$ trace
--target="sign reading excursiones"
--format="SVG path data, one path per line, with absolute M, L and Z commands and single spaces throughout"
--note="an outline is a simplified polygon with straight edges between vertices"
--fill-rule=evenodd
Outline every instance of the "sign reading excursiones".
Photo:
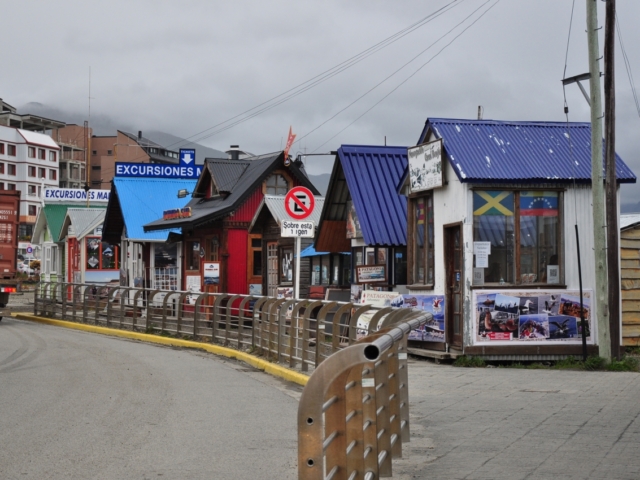
M 115 177 L 134 177 L 157 178 L 192 178 L 197 179 L 202 171 L 202 165 L 190 165 L 188 166 L 182 165 L 152 164 L 142 163 L 116 162 L 115 167 Z

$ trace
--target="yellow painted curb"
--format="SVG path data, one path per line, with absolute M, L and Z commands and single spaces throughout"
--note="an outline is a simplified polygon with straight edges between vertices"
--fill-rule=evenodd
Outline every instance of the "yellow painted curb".
M 11 315 L 18 319 L 31 321 L 56 326 L 94 333 L 137 340 L 150 343 L 203 350 L 213 354 L 239 360 L 267 373 L 293 383 L 305 386 L 309 380 L 308 376 L 267 361 L 246 353 L 229 348 L 211 344 L 154 335 L 77 323 L 51 319 L 30 314 L 20 313 L 15 313 Z

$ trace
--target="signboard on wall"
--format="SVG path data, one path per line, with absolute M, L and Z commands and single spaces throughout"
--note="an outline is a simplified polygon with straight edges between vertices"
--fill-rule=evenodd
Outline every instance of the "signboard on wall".
M 204 262 L 203 267 L 204 272 L 203 273 L 204 285 L 219 285 L 220 277 L 220 262 Z
M 570 343 L 581 344 L 580 298 L 578 292 L 557 290 L 547 292 L 539 290 L 498 292 L 476 290 L 473 294 L 473 303 L 476 307 L 474 318 L 474 345 L 483 344 L 488 342 L 504 344 L 526 344 L 533 341 L 545 344 Z M 583 305 L 586 324 L 587 342 L 593 344 L 594 338 L 591 334 L 591 291 L 583 291 Z
M 442 139 L 407 149 L 409 170 L 410 190 L 411 193 L 428 190 L 444 186 L 443 160 Z
M 172 178 L 197 179 L 202 172 L 203 166 L 194 164 L 188 165 L 182 163 L 178 165 L 159 164 L 120 162 L 115 162 L 115 177 L 159 178 Z
M 87 201 L 87 197 L 92 202 L 108 203 L 109 200 L 110 190 L 102 190 L 92 189 L 87 192 L 83 189 L 59 188 L 55 187 L 53 188 L 45 188 L 44 193 L 44 203 L 77 201 Z
M 356 266 L 356 283 L 360 284 L 387 283 L 386 269 L 386 265 L 382 264 L 383 265 L 374 265 Z
M 381 292 L 370 290 L 365 290 L 362 294 L 360 303 L 367 304 L 380 308 L 385 307 L 411 308 L 423 310 L 432 314 L 432 321 L 420 328 L 409 333 L 408 339 L 414 341 L 445 343 L 445 308 L 444 295 L 400 294 L 396 292 Z M 360 337 L 367 335 L 368 325 L 372 317 L 375 312 L 367 312 L 358 318 L 357 333 Z

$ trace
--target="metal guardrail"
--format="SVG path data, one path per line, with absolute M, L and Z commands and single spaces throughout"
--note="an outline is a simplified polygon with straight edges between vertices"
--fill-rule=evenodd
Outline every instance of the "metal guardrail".
M 303 391 L 298 410 L 298 476 L 299 480 L 362 479 L 375 479 L 392 476 L 392 458 L 402 457 L 402 443 L 410 441 L 407 357 L 407 336 L 412 329 L 418 328 L 432 320 L 432 314 L 419 310 L 410 310 L 403 315 L 387 315 L 380 326 L 380 330 L 362 339 L 358 343 L 333 354 L 315 369 Z
M 106 285 L 42 282 L 37 286 L 34 298 L 34 314 L 48 317 L 114 328 L 160 334 L 219 344 L 255 353 L 273 361 L 307 372 L 311 371 L 333 354 L 357 342 L 358 338 L 376 330 L 381 322 L 396 322 L 412 312 L 408 309 L 375 308 L 367 305 L 331 301 L 278 299 L 273 297 L 160 290 Z M 358 327 L 358 321 L 363 314 L 372 317 L 365 329 Z
M 402 456 L 402 443 L 410 441 L 407 354 L 408 332 L 432 321 L 432 314 L 416 309 L 377 308 L 366 305 L 332 301 L 279 299 L 259 296 L 187 292 L 112 286 L 52 282 L 39 284 L 34 294 L 34 314 L 51 318 L 216 343 L 248 351 L 304 372 L 313 371 L 301 397 L 298 413 L 298 463 L 299 479 L 374 479 L 392 475 L 391 459 Z M 371 319 L 358 325 L 363 314 Z

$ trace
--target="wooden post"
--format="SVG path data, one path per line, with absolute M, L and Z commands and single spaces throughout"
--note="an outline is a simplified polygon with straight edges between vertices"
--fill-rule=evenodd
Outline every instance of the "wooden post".
M 619 241 L 616 165 L 615 152 L 615 56 L 615 28 L 616 6 L 615 0 L 607 0 L 606 6 L 604 61 L 605 70 L 604 81 L 605 103 L 605 136 L 606 144 L 605 149 L 606 199 L 607 243 L 608 293 L 609 321 L 611 340 L 611 353 L 613 357 L 619 360 L 621 355 L 620 308 L 620 284 Z
M 587 10 L 587 27 L 589 58 L 590 84 L 591 122 L 591 150 L 592 192 L 595 270 L 595 318 L 597 322 L 598 342 L 600 356 L 608 360 L 611 358 L 611 350 L 608 314 L 608 283 L 605 254 L 606 250 L 605 219 L 604 204 L 602 138 L 602 108 L 601 87 L 599 63 L 599 52 L 597 16 L 597 0 L 586 0 Z

